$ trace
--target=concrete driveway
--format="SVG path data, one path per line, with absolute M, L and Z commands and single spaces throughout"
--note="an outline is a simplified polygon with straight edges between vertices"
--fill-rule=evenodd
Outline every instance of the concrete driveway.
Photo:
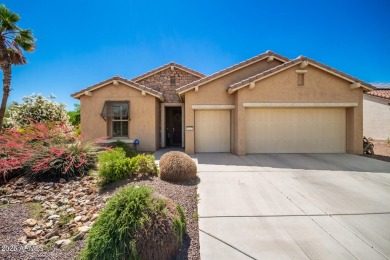
M 390 163 L 348 154 L 262 154 L 239 157 L 231 154 L 196 154 L 200 181 L 198 188 L 199 198 L 200 251 L 202 259 L 377 259 L 390 259 Z

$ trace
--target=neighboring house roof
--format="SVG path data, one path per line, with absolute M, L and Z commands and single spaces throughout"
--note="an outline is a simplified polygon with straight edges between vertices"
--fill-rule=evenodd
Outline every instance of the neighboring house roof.
M 136 82 L 141 80 L 152 75 L 157 73 L 161 71 L 169 68 L 172 67 L 172 66 L 191 74 L 201 78 L 205 77 L 205 75 L 189 68 L 179 64 L 172 62 L 169 63 L 143 74 L 132 79 L 131 80 L 131 81 Z
M 357 83 L 367 90 L 371 90 L 375 88 L 375 87 L 369 84 L 349 75 L 330 67 L 311 59 L 303 56 L 299 56 L 298 58 L 289 61 L 285 63 L 267 70 L 255 75 L 243 80 L 230 85 L 228 91 L 230 94 L 244 87 L 249 86 L 252 82 L 256 82 L 278 73 L 284 70 L 297 65 L 303 62 L 308 62 L 304 66 L 311 65 L 320 69 L 328 72 L 339 77 L 347 80 L 353 83 Z
M 372 83 L 370 84 L 377 88 L 382 89 L 390 89 L 390 83 Z
M 75 98 L 81 98 L 79 97 L 86 94 L 86 92 L 91 92 L 107 85 L 113 83 L 114 85 L 118 82 L 146 93 L 156 97 L 163 101 L 164 101 L 164 98 L 162 93 L 155 90 L 151 88 L 146 87 L 142 85 L 127 79 L 123 78 L 119 76 L 116 76 L 96 84 L 84 89 L 72 94 L 71 96 Z
M 366 93 L 368 95 L 375 96 L 373 97 L 378 97 L 390 100 L 390 88 L 384 88 L 382 89 L 376 89 Z
M 176 90 L 178 94 L 182 94 L 196 87 L 221 77 L 227 74 L 232 72 L 250 65 L 259 61 L 267 58 L 272 56 L 277 59 L 283 62 L 285 62 L 289 61 L 289 59 L 273 52 L 271 51 L 266 51 L 266 52 L 249 59 L 222 70 L 215 73 L 211 75 L 198 80 L 181 87 Z

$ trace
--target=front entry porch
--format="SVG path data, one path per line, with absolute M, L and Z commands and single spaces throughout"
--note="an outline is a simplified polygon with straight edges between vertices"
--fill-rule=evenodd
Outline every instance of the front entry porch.
M 162 103 L 161 106 L 161 148 L 174 146 L 179 147 L 184 147 L 184 103 Z

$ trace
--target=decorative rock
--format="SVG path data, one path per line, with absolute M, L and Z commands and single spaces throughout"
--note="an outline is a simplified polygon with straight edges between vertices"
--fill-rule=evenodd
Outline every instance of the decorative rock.
M 86 226 L 80 226 L 82 227 L 78 227 L 78 231 L 80 232 L 84 232 L 84 233 L 89 231 L 90 227 Z
M 29 197 L 30 198 L 26 198 L 24 201 L 24 203 L 29 203 L 33 201 L 33 198 Z
M 82 216 L 81 222 L 87 222 L 90 218 L 91 217 L 85 216 L 83 218 Z
M 74 237 L 74 241 L 84 239 L 86 234 L 99 215 L 97 214 L 103 207 L 105 203 L 111 196 L 111 194 L 100 195 L 97 185 L 97 179 L 88 175 L 83 177 L 70 180 L 63 179 L 56 183 L 33 182 L 27 181 L 22 177 L 20 181 L 10 182 L 1 187 L 8 192 L 0 193 L 0 204 L 16 203 L 37 202 L 41 204 L 40 214 L 42 215 L 39 220 L 29 219 L 23 222 L 25 235 L 17 240 L 22 244 L 30 243 L 35 244 L 46 243 L 50 241 L 65 240 Z M 73 214 L 75 218 L 60 226 L 58 222 L 62 216 L 68 216 Z
M 59 205 L 65 205 L 70 201 L 66 198 L 63 199 L 58 202 Z
M 68 233 L 65 233 L 61 235 L 62 240 L 63 239 L 67 239 L 71 237 L 72 236 Z
M 46 223 L 46 227 L 49 228 L 53 226 L 53 222 L 51 219 L 50 221 Z
M 24 225 L 31 226 L 29 227 L 34 227 L 37 223 L 38 222 L 34 219 L 28 219 L 24 221 L 23 224 Z
M 92 215 L 91 221 L 93 221 L 97 219 L 99 215 L 100 214 L 96 214 L 96 213 Z
M 45 236 L 45 239 L 50 239 L 52 237 L 60 235 L 59 234 L 57 230 L 55 231 L 54 231 L 50 233 Z
M 24 230 L 24 232 L 26 235 L 27 239 L 35 239 L 37 236 L 35 232 L 31 231 Z
M 82 218 L 82 216 L 76 216 L 74 219 L 75 222 L 79 222 Z
M 70 213 L 75 211 L 75 209 L 73 208 L 69 208 L 65 210 L 67 211 L 65 212 Z
M 71 240 L 69 239 L 62 239 L 64 240 L 59 240 L 55 242 L 55 246 L 59 248 L 63 246 L 69 245 L 71 242 Z
M 33 227 L 32 230 L 32 231 L 36 231 L 41 229 L 41 227 L 37 225 Z
M 45 212 L 49 215 L 54 215 L 55 213 L 55 211 L 53 210 L 48 210 Z
M 48 240 L 52 241 L 56 241 L 55 240 L 59 239 L 59 236 L 53 236 Z
M 31 240 L 26 244 L 29 246 L 36 246 L 37 244 L 36 240 Z
M 58 215 L 52 215 L 47 218 L 50 220 L 54 219 L 58 219 L 61 217 Z
M 26 242 L 27 238 L 26 236 L 21 236 L 23 237 L 18 238 L 18 242 L 22 244 L 27 244 L 27 240 Z
M 51 204 L 50 207 L 52 209 L 56 209 L 59 207 L 55 204 Z

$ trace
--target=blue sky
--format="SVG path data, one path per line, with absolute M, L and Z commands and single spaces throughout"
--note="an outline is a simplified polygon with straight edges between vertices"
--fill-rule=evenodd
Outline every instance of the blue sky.
M 235 1 L 186 0 L 154 1 L 140 0 L 136 1 L 114 0 L 109 1 L 61 0 L 53 1 L 49 0 L 17 1 L 2 1 L 7 7 L 21 16 L 20 27 L 32 29 L 37 41 L 36 52 L 27 55 L 29 64 L 13 68 L 12 90 L 9 101 L 19 101 L 24 96 L 34 93 L 41 93 L 48 97 L 52 93 L 57 96 L 56 101 L 68 104 L 68 109 L 73 110 L 73 104 L 79 102 L 69 96 L 72 93 L 116 75 L 131 78 L 167 63 L 173 61 L 208 75 L 239 62 L 269 50 L 291 58 L 304 55 L 356 77 L 367 82 L 390 82 L 390 0 L 354 1 L 333 0 L 323 1 L 290 0 L 284 1 L 251 1 L 247 0 Z

